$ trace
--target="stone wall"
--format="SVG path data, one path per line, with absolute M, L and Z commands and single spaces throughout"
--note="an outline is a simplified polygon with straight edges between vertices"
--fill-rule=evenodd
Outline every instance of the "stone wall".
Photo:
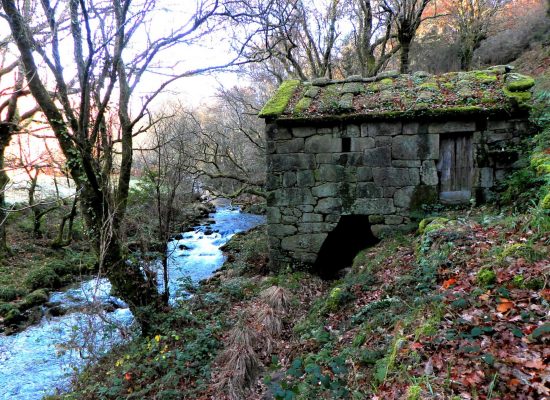
M 267 158 L 267 215 L 271 257 L 276 268 L 288 263 L 312 265 L 316 260 L 317 254 L 327 236 L 337 225 L 342 215 L 369 215 L 370 230 L 379 238 L 387 231 L 396 229 L 409 230 L 414 226 L 412 218 L 417 215 L 422 205 L 437 202 L 439 178 L 436 166 L 441 135 L 471 134 L 474 167 L 473 176 L 474 201 L 486 201 L 491 199 L 494 186 L 508 174 L 518 160 L 516 145 L 530 130 L 526 120 L 494 120 L 427 122 L 393 122 L 341 123 L 319 127 L 305 126 L 288 126 L 271 122 L 266 127 L 268 151 Z

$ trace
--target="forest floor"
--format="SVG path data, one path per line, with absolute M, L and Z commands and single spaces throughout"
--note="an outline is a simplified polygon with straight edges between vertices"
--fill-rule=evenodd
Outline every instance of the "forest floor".
M 221 273 L 195 289 L 194 296 L 175 308 L 158 336 L 142 338 L 112 352 L 98 364 L 86 370 L 76 383 L 76 391 L 63 397 L 67 399 L 127 398 L 146 399 L 345 399 L 543 399 L 550 395 L 549 357 L 550 329 L 548 322 L 550 291 L 548 287 L 550 228 L 548 219 L 502 213 L 488 208 L 445 212 L 423 221 L 416 233 L 388 238 L 358 254 L 350 272 L 340 280 L 327 282 L 305 272 L 268 273 L 265 228 L 261 227 L 232 239 L 225 248 L 228 258 Z
M 82 224 L 77 220 L 73 232 L 73 239 L 69 245 L 58 248 L 52 245 L 57 235 L 57 225 L 49 222 L 60 220 L 62 215 L 68 212 L 67 207 L 63 207 L 46 215 L 43 220 L 39 235 L 35 234 L 34 230 L 32 214 L 29 209 L 11 214 L 7 221 L 7 233 L 9 252 L 0 260 L 0 332 L 9 334 L 20 330 L 31 324 L 38 322 L 43 315 L 40 306 L 47 302 L 49 291 L 71 284 L 93 273 L 97 269 L 96 258 L 92 253 L 88 242 L 84 240 Z

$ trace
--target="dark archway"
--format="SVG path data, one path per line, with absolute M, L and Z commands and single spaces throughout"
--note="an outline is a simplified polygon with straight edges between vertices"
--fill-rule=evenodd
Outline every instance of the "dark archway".
M 371 232 L 368 216 L 364 215 L 345 215 L 341 217 L 335 229 L 329 233 L 320 250 L 316 261 L 313 267 L 314 272 L 324 279 L 333 279 L 337 276 L 339 271 L 352 265 L 353 260 L 360 251 L 379 242 L 379 240 Z

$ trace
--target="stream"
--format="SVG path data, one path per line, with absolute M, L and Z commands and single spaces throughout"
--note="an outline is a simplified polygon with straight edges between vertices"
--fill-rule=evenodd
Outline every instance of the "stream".
M 107 279 L 91 279 L 61 292 L 53 292 L 50 296 L 50 303 L 57 303 L 74 311 L 58 317 L 44 316 L 39 324 L 11 336 L 0 335 L 0 400 L 37 400 L 48 394 L 53 394 L 69 390 L 73 373 L 114 346 L 129 340 L 136 331 L 133 322 L 133 316 L 124 302 L 110 295 L 110 284 Z M 224 258 L 220 248 L 236 233 L 248 230 L 265 222 L 265 216 L 243 213 L 238 210 L 224 207 L 209 215 L 215 222 L 207 226 L 196 227 L 194 231 L 183 233 L 167 244 L 170 295 L 172 304 L 180 296 L 179 283 L 182 278 L 190 278 L 194 283 L 208 277 L 223 264 Z M 163 282 L 161 270 L 158 281 Z

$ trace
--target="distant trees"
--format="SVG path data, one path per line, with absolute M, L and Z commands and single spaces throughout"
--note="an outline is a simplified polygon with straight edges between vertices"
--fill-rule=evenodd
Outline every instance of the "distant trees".
M 280 6 L 274 18 L 266 19 L 266 24 L 273 20 L 283 21 L 269 38 L 270 50 L 269 55 L 279 62 L 279 67 L 270 68 L 280 82 L 282 74 L 304 80 L 322 77 L 332 78 L 340 77 L 344 74 L 357 73 L 367 76 L 375 75 L 385 67 L 394 54 L 400 52 L 400 68 L 402 72 L 408 72 L 410 47 L 423 20 L 424 11 L 431 0 L 355 0 L 348 2 L 337 0 L 329 0 L 315 3 L 307 0 L 279 0 Z
M 245 87 L 220 88 L 215 103 L 206 109 L 201 117 L 200 156 L 197 160 L 197 164 L 200 168 L 200 174 L 208 190 L 217 195 L 223 195 L 230 198 L 236 198 L 247 195 L 264 196 L 263 187 L 265 180 L 265 156 L 264 122 L 256 116 L 267 99 L 268 94 L 260 88 Z
M 495 16 L 511 0 L 459 0 L 454 2 L 454 12 L 452 12 L 450 21 L 453 25 L 456 31 L 459 51 L 460 67 L 463 71 L 471 69 L 474 52 L 488 36 L 490 29 L 495 22 Z
M 270 13 L 263 21 L 265 30 L 271 33 L 266 42 L 254 43 L 253 47 L 256 51 L 264 53 L 266 57 L 276 60 L 278 65 L 274 67 L 266 66 L 281 80 L 282 74 L 296 77 L 303 80 L 321 77 L 332 77 L 334 73 L 335 57 L 337 46 L 337 40 L 340 35 L 338 28 L 338 22 L 342 17 L 342 0 L 328 0 L 316 5 L 308 1 L 296 0 L 276 0 L 276 6 L 272 7 Z
M 154 126 L 151 133 L 157 142 L 153 147 L 151 143 L 144 146 L 151 150 L 142 153 L 147 154 L 145 170 L 150 170 L 154 164 L 154 171 L 159 171 L 159 177 L 163 175 L 162 171 L 172 165 L 178 165 L 179 180 L 195 181 L 204 191 L 208 191 L 211 195 L 235 199 L 242 199 L 248 196 L 264 196 L 263 187 L 265 180 L 265 153 L 264 122 L 256 116 L 268 97 L 268 93 L 258 88 L 246 87 L 220 88 L 214 102 L 195 109 L 181 105 L 168 107 L 167 114 L 160 123 Z M 154 162 L 153 155 L 160 157 L 159 150 L 166 154 Z M 171 154 L 173 160 L 169 162 L 163 159 Z M 158 145 L 165 141 L 164 150 Z M 170 187 L 174 187 L 176 181 L 172 180 Z

